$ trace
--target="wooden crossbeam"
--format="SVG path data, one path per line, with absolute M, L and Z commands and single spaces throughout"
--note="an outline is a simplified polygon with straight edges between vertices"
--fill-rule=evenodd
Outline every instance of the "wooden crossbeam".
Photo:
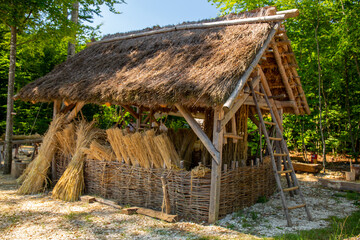
M 134 111 L 130 106 L 126 105 L 122 105 L 122 107 L 130 113 L 134 118 L 139 119 L 139 114 Z
M 78 102 L 73 109 L 69 114 L 66 119 L 66 121 L 70 122 L 72 120 L 77 116 L 77 114 L 82 108 L 85 104 L 85 102 Z
M 215 147 L 204 131 L 202 129 L 187 109 L 183 106 L 177 103 L 175 105 L 179 111 L 188 123 L 200 140 L 204 145 L 211 155 L 217 164 L 221 163 L 220 162 L 220 153 Z

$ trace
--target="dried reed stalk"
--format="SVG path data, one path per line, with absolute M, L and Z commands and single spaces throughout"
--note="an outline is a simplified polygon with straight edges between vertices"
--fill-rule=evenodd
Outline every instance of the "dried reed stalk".
M 128 151 L 126 145 L 123 140 L 124 134 L 122 130 L 117 128 L 106 129 L 107 138 L 117 158 L 117 160 L 121 162 L 123 160 L 128 164 L 130 164 L 131 163 Z
M 83 151 L 87 156 L 88 158 L 103 161 L 101 160 L 113 161 L 115 160 L 115 156 L 110 146 L 106 146 L 101 144 L 96 140 L 95 140 L 93 141 L 92 141 L 89 147 L 90 148 L 84 148 Z
M 75 127 L 73 123 L 71 123 L 67 125 L 63 130 L 56 133 L 56 136 L 58 144 L 58 148 L 62 153 L 65 156 L 69 157 L 74 155 L 75 147 Z
M 180 159 L 176 151 L 174 146 L 167 135 L 166 134 L 162 134 L 155 137 L 154 140 L 159 150 L 165 164 L 168 169 L 172 169 L 174 165 L 178 167 L 179 167 L 180 163 Z
M 164 163 L 160 152 L 155 142 L 154 143 L 155 134 L 154 130 L 147 130 L 143 135 L 144 143 L 146 147 L 146 151 L 148 152 L 150 158 L 150 162 L 153 163 L 155 168 L 162 168 Z
M 146 146 L 145 147 L 143 136 L 138 132 L 135 133 L 130 135 L 132 143 L 135 148 L 133 149 L 135 150 L 134 153 L 137 161 L 140 166 L 148 169 L 151 165 L 151 159 L 149 154 L 148 153 Z
M 86 123 L 85 121 L 80 121 L 76 128 L 76 145 L 74 155 L 67 168 L 55 186 L 51 195 L 55 198 L 67 201 L 74 201 L 78 199 L 84 188 L 84 181 L 83 168 L 85 155 L 83 149 L 89 146 L 92 141 L 93 141 L 99 132 L 93 129 L 94 122 L 90 123 Z
M 56 147 L 56 134 L 61 128 L 63 124 L 65 119 L 65 115 L 58 115 L 51 123 L 47 132 L 44 137 L 43 142 L 40 149 L 38 154 L 35 159 L 31 162 L 23 174 L 18 178 L 18 182 L 22 184 L 17 192 L 20 194 L 32 194 L 41 192 L 45 190 L 49 181 L 47 176 L 48 170 L 51 166 L 51 162 L 54 156 Z
M 123 141 L 127 150 L 128 155 L 131 163 L 133 166 L 137 166 L 139 164 L 138 161 L 136 151 L 138 150 L 136 145 L 134 144 L 133 144 L 131 136 L 133 134 L 129 134 L 122 137 Z

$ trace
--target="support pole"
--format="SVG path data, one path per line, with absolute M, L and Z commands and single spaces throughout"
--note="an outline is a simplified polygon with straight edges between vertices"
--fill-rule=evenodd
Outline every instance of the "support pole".
M 214 108 L 214 116 L 213 139 L 213 144 L 219 153 L 220 155 L 219 163 L 216 163 L 215 159 L 212 159 L 211 181 L 210 198 L 209 214 L 209 218 L 208 223 L 215 223 L 218 219 L 219 212 L 220 194 L 220 183 L 221 177 L 222 159 L 223 137 L 223 128 L 220 128 L 220 121 L 223 117 L 224 113 L 221 105 Z

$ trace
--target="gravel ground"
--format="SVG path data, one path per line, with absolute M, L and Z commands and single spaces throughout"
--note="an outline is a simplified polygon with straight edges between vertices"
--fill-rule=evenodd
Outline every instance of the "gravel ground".
M 122 215 L 119 210 L 97 203 L 91 203 L 75 202 L 71 203 L 54 200 L 47 194 L 22 196 L 16 194 L 17 185 L 14 179 L 7 175 L 0 175 L 0 239 L 127 239 L 258 239 L 258 237 L 279 235 L 288 232 L 293 232 L 301 229 L 322 228 L 329 223 L 323 220 L 330 216 L 345 217 L 357 209 L 352 202 L 336 195 L 337 191 L 330 191 L 319 186 L 316 177 L 309 175 L 299 175 L 305 196 L 311 208 L 315 221 L 311 222 L 307 221 L 303 208 L 295 210 L 291 213 L 294 226 L 290 228 L 286 226 L 286 222 L 278 195 L 276 193 L 267 203 L 259 203 L 251 207 L 229 215 L 218 222 L 218 226 L 212 225 L 208 226 L 189 222 L 180 222 L 172 224 L 140 215 Z
M 353 212 L 360 209 L 352 201 L 340 196 L 344 194 L 338 191 L 330 190 L 324 188 L 319 184 L 318 179 L 311 174 L 297 174 L 306 201 L 309 206 L 314 221 L 308 221 L 306 213 L 304 208 L 295 209 L 290 212 L 293 225 L 292 227 L 287 227 L 287 222 L 283 212 L 279 193 L 274 195 L 265 203 L 259 203 L 235 213 L 227 215 L 224 219 L 220 220 L 219 225 L 235 230 L 246 233 L 253 234 L 257 236 L 268 237 L 296 231 L 323 228 L 330 224 L 326 220 L 331 216 L 335 216 L 342 218 L 348 216 Z M 289 206 L 300 205 L 299 197 L 290 198 L 289 194 L 285 194 Z M 332 176 L 322 176 L 328 178 Z
M 52 199 L 48 194 L 22 196 L 16 194 L 16 183 L 14 179 L 7 175 L 0 175 L 0 239 L 108 239 L 222 239 L 257 239 L 257 237 L 249 235 L 243 233 L 219 226 L 206 226 L 189 222 L 180 222 L 172 224 L 140 215 L 131 215 L 131 216 L 120 214 L 119 210 L 97 203 L 90 204 L 81 202 L 75 202 L 69 203 Z

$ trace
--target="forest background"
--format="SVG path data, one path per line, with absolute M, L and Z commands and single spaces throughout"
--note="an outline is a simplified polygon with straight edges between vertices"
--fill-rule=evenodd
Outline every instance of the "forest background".
M 326 153 L 336 154 L 345 154 L 355 159 L 359 156 L 360 143 L 360 1 L 337 0 L 327 1 L 299 0 L 295 1 L 287 0 L 268 1 L 260 0 L 208 0 L 217 6 L 221 15 L 233 12 L 238 12 L 271 5 L 276 6 L 278 10 L 297 8 L 300 12 L 300 16 L 294 19 L 287 19 L 284 23 L 299 65 L 299 74 L 312 114 L 303 116 L 285 115 L 284 120 L 285 135 L 290 149 L 318 153 L 323 153 L 322 130 Z M 67 34 L 58 34 L 54 31 L 45 36 L 26 28 L 18 36 L 15 82 L 15 93 L 26 84 L 48 73 L 58 64 L 66 60 L 68 49 L 68 42 L 71 38 L 72 31 Z M 15 101 L 14 112 L 14 135 L 27 135 L 36 133 L 43 134 L 47 129 L 52 117 L 52 103 L 34 103 Z M 4 23 L 0 21 L 0 135 L 4 134 L 6 125 L 7 89 L 9 66 L 10 28 Z M 105 128 L 109 127 L 119 119 L 119 108 L 115 106 L 88 105 L 84 110 L 84 114 L 89 120 L 96 119 L 100 127 Z M 86 47 L 86 43 L 92 38 L 101 39 L 101 34 L 97 28 L 86 27 L 85 21 L 91 19 L 89 12 L 83 11 L 77 29 L 76 53 Z M 174 128 L 182 124 L 175 121 L 168 121 Z M 321 128 L 320 125 L 320 110 L 321 112 Z

